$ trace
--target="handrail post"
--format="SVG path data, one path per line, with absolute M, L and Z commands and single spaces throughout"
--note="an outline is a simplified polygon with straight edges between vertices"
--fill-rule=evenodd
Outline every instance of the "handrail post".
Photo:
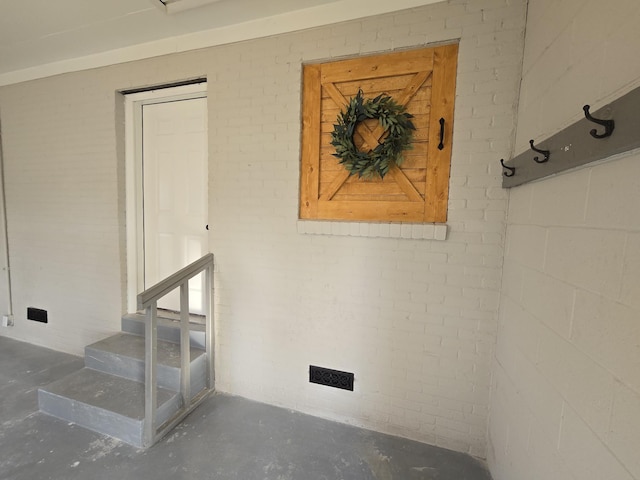
M 153 301 L 146 309 L 147 320 L 145 324 L 145 412 L 144 435 L 144 447 L 152 446 L 155 440 L 156 430 L 157 394 L 157 301 Z
M 189 281 L 187 278 L 180 286 L 180 339 L 181 361 L 181 392 L 184 406 L 187 407 L 191 404 L 190 381 L 191 376 L 190 369 L 190 362 L 191 358 L 190 353 L 189 311 Z
M 206 398 L 206 395 L 214 389 L 214 375 L 213 282 L 214 258 L 213 254 L 209 253 L 141 293 L 137 297 L 138 309 L 145 309 L 146 314 L 145 333 L 145 412 L 143 436 L 143 447 L 150 447 Z M 182 408 L 172 417 L 161 425 L 157 425 L 158 405 L 157 393 L 158 327 L 157 301 L 179 286 L 180 288 L 180 331 L 181 371 L 180 392 L 183 402 Z M 204 296 L 206 367 L 206 387 L 203 392 L 197 392 L 193 400 L 191 393 L 191 368 L 189 314 L 189 280 L 202 272 L 204 276 L 205 292 Z
M 206 293 L 204 297 L 205 301 L 205 347 L 207 358 L 207 389 L 213 389 L 215 380 L 214 376 L 213 325 L 213 313 L 212 309 L 213 301 L 213 284 L 212 280 L 213 272 L 213 259 L 205 271 L 205 287 Z

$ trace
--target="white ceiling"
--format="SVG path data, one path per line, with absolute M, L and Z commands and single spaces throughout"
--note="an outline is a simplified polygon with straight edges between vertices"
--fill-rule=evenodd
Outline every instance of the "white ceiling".
M 261 17 L 272 16 L 285 12 L 332 2 L 336 0 L 224 0 L 198 8 L 170 15 L 165 14 L 149 0 L 0 0 L 0 73 L 27 68 L 32 66 L 119 48 L 127 46 L 248 21 Z
M 0 0 L 0 85 L 76 70 L 152 56 L 290 31 L 432 3 L 439 0 L 164 0 L 169 10 L 183 2 L 201 6 L 168 14 L 156 0 Z

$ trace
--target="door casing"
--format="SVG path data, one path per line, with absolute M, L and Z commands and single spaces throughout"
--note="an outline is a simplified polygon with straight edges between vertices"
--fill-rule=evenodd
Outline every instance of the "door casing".
M 168 88 L 163 88 L 125 95 L 125 165 L 126 187 L 126 216 L 127 312 L 133 312 L 137 311 L 137 295 L 144 290 L 144 259 L 143 198 L 142 186 L 143 178 L 142 125 L 142 106 L 151 104 L 195 98 L 202 98 L 207 96 L 207 82 Z

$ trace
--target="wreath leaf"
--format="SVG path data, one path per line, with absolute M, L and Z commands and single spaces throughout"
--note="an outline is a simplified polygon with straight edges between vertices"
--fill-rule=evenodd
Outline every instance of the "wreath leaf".
M 397 103 L 389 96 L 381 93 L 372 99 L 364 99 L 362 90 L 359 90 L 356 96 L 351 98 L 345 110 L 340 112 L 337 118 L 332 135 L 331 145 L 335 147 L 337 153 L 333 154 L 351 175 L 357 174 L 361 178 L 373 178 L 376 174 L 383 178 L 388 173 L 392 163 L 400 166 L 404 159 L 401 152 L 412 148 L 413 131 L 415 127 L 412 121 L 413 115 L 405 111 L 405 107 Z M 383 141 L 367 152 L 359 151 L 355 145 L 353 137 L 358 123 L 367 119 L 377 119 L 387 134 L 382 136 Z

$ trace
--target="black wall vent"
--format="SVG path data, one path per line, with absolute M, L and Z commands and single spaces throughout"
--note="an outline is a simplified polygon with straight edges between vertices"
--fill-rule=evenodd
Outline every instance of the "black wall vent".
M 37 322 L 48 323 L 48 315 L 46 310 L 36 308 L 32 307 L 27 307 L 27 319 L 37 321 Z
M 309 369 L 309 382 L 352 391 L 354 390 L 354 374 L 311 365 Z

